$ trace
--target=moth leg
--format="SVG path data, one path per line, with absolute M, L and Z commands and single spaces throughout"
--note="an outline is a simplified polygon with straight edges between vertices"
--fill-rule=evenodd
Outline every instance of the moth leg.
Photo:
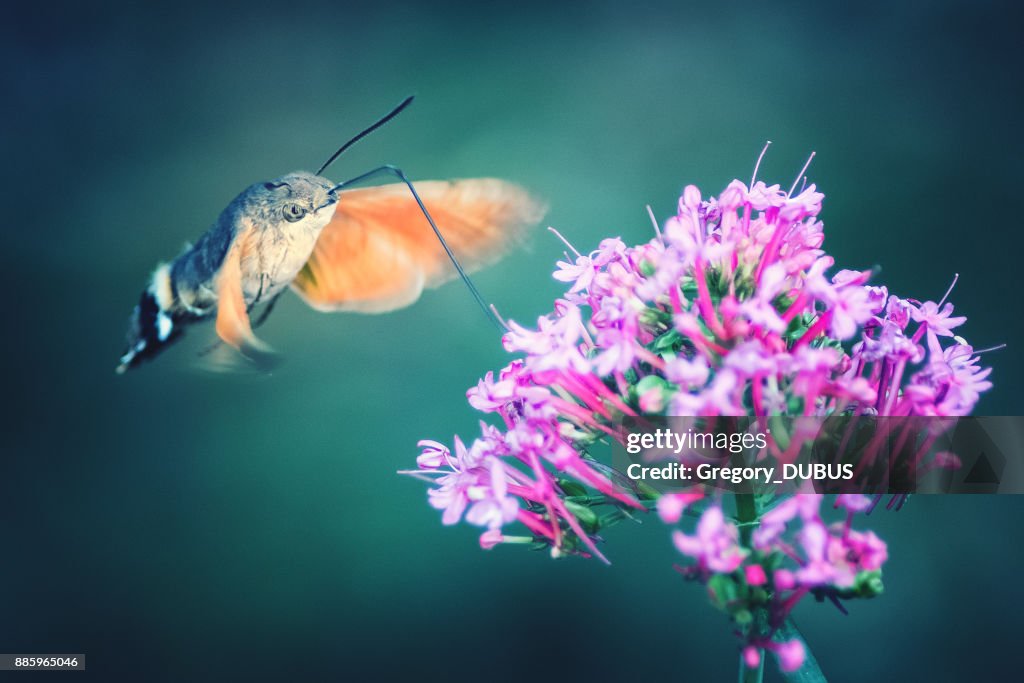
M 261 273 L 259 277 L 260 281 L 259 289 L 257 291 L 251 302 L 247 306 L 246 313 L 251 313 L 256 306 L 261 302 L 268 277 L 267 273 Z M 254 325 L 255 327 L 259 325 Z
M 267 303 L 257 319 L 253 323 L 251 328 L 255 329 L 259 328 L 267 319 L 274 308 L 283 291 L 283 290 L 272 297 Z

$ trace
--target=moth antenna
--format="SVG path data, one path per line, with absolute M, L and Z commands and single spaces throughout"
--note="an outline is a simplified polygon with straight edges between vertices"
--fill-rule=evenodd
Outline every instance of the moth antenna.
M 344 152 L 371 133 L 384 125 L 394 118 L 412 102 L 415 96 L 411 95 L 404 100 L 387 114 L 370 126 L 355 136 L 340 147 L 319 169 L 315 175 L 319 176 Z
M 449 246 L 411 181 L 402 170 L 392 165 L 384 165 L 334 186 L 329 192 L 333 195 L 345 187 L 368 179 L 376 175 L 389 174 L 398 178 L 407 186 L 457 272 L 482 310 L 488 318 L 501 332 L 506 331 L 501 322 L 488 305 L 483 297 L 461 265 Z

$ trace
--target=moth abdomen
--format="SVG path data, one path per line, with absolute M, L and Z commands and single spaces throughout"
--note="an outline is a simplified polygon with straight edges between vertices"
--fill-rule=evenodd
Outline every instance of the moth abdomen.
M 116 371 L 121 373 L 156 355 L 180 337 L 186 324 L 195 316 L 174 312 L 176 296 L 170 278 L 170 268 L 166 265 L 158 268 L 149 287 L 142 292 L 138 303 L 133 310 L 126 337 L 127 347 L 121 358 Z

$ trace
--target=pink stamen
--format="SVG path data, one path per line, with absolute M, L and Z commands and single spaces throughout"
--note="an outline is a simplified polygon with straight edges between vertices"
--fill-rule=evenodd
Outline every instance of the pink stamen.
M 663 239 L 658 222 L 656 219 L 652 209 L 649 203 L 646 207 L 646 209 L 650 218 L 656 234 L 659 240 Z
M 791 196 L 796 187 L 800 180 L 804 175 L 811 163 L 816 154 L 813 150 L 808 159 L 794 181 L 787 195 Z
M 752 188 L 755 182 L 758 171 L 763 158 L 772 142 L 769 139 L 765 144 L 759 156 L 755 165 L 751 179 L 750 186 Z
M 881 413 L 885 399 L 891 383 L 890 381 L 892 374 L 892 365 L 888 359 L 882 361 L 882 371 L 879 379 L 875 409 Z
M 756 374 L 751 380 L 752 386 L 752 399 L 755 416 L 762 417 L 766 415 L 763 402 L 763 379 L 760 374 Z
M 603 384 L 600 379 L 593 375 L 585 375 L 580 378 L 603 399 L 625 414 L 632 417 L 636 417 L 637 413 L 627 405 L 615 394 Z
M 727 334 L 714 310 L 713 304 L 707 284 L 703 261 L 698 257 L 695 270 L 695 279 L 698 290 L 698 307 L 703 318 L 713 333 L 719 338 L 724 340 L 728 338 Z
M 902 359 L 898 362 L 888 386 L 889 395 L 886 400 L 880 415 L 889 415 L 891 412 L 900 392 L 900 386 L 905 368 L 906 364 L 906 359 Z
M 805 306 L 807 295 L 805 291 L 802 291 L 787 310 L 781 318 L 788 324 Z
M 955 272 L 954 278 L 949 287 L 940 301 L 937 305 L 937 308 L 941 308 L 952 291 L 956 284 L 959 278 L 959 274 Z
M 989 347 L 981 350 L 973 351 L 972 355 L 976 356 L 995 351 L 1003 349 L 1007 347 L 1007 343 L 1003 343 L 995 346 Z
M 555 535 L 549 526 L 543 522 L 541 518 L 535 513 L 525 510 L 520 509 L 517 514 L 517 520 L 522 523 L 536 535 L 543 536 L 555 541 Z
M 579 257 L 583 255 L 557 230 L 553 227 L 549 226 L 548 230 L 558 237 L 567 247 Z
M 755 273 L 755 283 L 760 285 L 762 273 L 766 267 L 770 265 L 775 259 L 778 243 L 781 239 L 782 235 L 789 226 L 779 223 L 776 227 L 768 243 L 763 250 L 762 255 Z

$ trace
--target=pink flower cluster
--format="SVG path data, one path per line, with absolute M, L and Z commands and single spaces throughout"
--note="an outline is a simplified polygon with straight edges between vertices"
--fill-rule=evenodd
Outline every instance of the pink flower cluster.
M 431 502 L 445 510 L 445 523 L 455 523 L 468 503 L 491 499 L 494 490 L 521 500 L 530 514 L 487 516 L 489 529 L 516 519 L 535 533 L 561 543 L 563 525 L 594 552 L 572 508 L 564 508 L 562 484 L 571 480 L 632 508 L 641 504 L 612 484 L 614 475 L 588 456 L 588 446 L 603 438 L 620 438 L 614 420 L 639 415 L 828 415 L 838 413 L 897 415 L 966 415 L 990 383 L 972 347 L 951 331 L 965 322 L 945 300 L 920 302 L 889 295 L 885 287 L 866 285 L 870 271 L 841 270 L 828 278 L 834 260 L 822 251 L 821 195 L 812 184 L 797 195 L 758 181 L 748 187 L 737 179 L 716 198 L 703 199 L 695 186 L 685 188 L 677 212 L 650 242 L 630 248 L 617 238 L 605 239 L 594 252 L 560 260 L 554 278 L 571 284 L 564 298 L 531 329 L 510 321 L 503 343 L 508 351 L 524 354 L 495 376 L 490 372 L 466 395 L 474 409 L 499 415 L 505 431 L 488 426 L 468 450 L 456 443 L 456 457 L 422 456 L 419 471 L 442 476 Z
M 618 238 L 605 239 L 587 255 L 570 245 L 553 276 L 569 288 L 534 328 L 508 322 L 505 349 L 520 356 L 497 374 L 489 373 L 466 393 L 471 406 L 500 420 L 501 428 L 481 422 L 481 435 L 467 449 L 456 436 L 454 454 L 441 444 L 425 440 L 415 475 L 431 480 L 430 503 L 442 512 L 445 525 L 465 520 L 486 529 L 479 542 L 487 548 L 501 542 L 532 542 L 559 555 L 570 553 L 601 557 L 599 530 L 618 520 L 656 506 L 663 521 L 675 525 L 685 513 L 699 518 L 694 533 L 672 532 L 676 549 L 694 563 L 682 571 L 706 584 L 716 604 L 746 628 L 757 609 L 768 615 L 768 626 L 745 629 L 745 661 L 759 663 L 760 650 L 773 650 L 789 671 L 804 661 L 800 641 L 773 641 L 775 630 L 804 594 L 832 600 L 876 594 L 887 546 L 872 533 L 853 530 L 852 517 L 874 503 L 864 496 L 839 496 L 836 503 L 848 512 L 845 522 L 830 526 L 821 519 L 819 496 L 792 496 L 747 519 L 729 519 L 720 498 L 698 490 L 662 495 L 633 483 L 592 456 L 597 444 L 624 440 L 621 419 L 660 415 L 711 416 L 824 416 L 833 415 L 956 416 L 969 414 L 990 383 L 976 351 L 952 331 L 964 323 L 944 296 L 938 303 L 897 297 L 882 286 L 868 284 L 870 270 L 832 270 L 835 261 L 823 251 L 822 195 L 813 184 L 798 193 L 752 179 L 749 186 L 736 179 L 717 197 L 704 198 L 695 186 L 686 187 L 672 215 L 650 241 L 631 248 Z M 518 521 L 528 536 L 509 536 L 507 528 Z
M 466 521 L 488 529 L 481 535 L 480 542 L 485 549 L 509 540 L 522 542 L 521 538 L 509 539 L 501 532 L 504 526 L 515 521 L 522 523 L 535 537 L 550 545 L 555 553 L 567 552 L 592 553 L 604 559 L 591 536 L 596 521 L 586 505 L 575 501 L 569 494 L 574 486 L 583 493 L 588 486 L 625 506 L 646 509 L 633 496 L 625 494 L 594 461 L 586 459 L 569 445 L 557 430 L 559 421 L 546 400 L 541 407 L 517 399 L 519 389 L 502 381 L 486 383 L 492 390 L 489 400 L 498 400 L 498 391 L 509 390 L 509 406 L 496 411 L 508 416 L 508 431 L 504 433 L 485 423 L 480 424 L 484 434 L 467 449 L 458 437 L 454 438 L 455 454 L 442 444 L 427 440 L 419 442 L 422 451 L 417 460 L 418 470 L 412 473 L 433 478 L 429 498 L 431 506 L 443 511 L 442 520 L 445 525 L 456 524 L 465 515 Z M 515 422 L 511 416 L 514 409 L 518 417 Z
M 860 597 L 872 597 L 881 592 L 881 569 L 888 556 L 887 545 L 872 532 L 852 529 L 854 514 L 870 509 L 873 500 L 861 494 L 837 495 L 836 506 L 846 510 L 845 520 L 827 524 L 821 514 L 822 495 L 796 495 L 784 499 L 761 516 L 745 541 L 738 524 L 726 518 L 720 501 L 714 501 L 700 514 L 693 536 L 674 529 L 673 542 L 678 551 L 695 562 L 678 570 L 685 576 L 708 585 L 711 601 L 741 626 L 751 626 L 758 611 L 763 613 L 761 629 L 749 628 L 745 635 L 745 658 L 751 668 L 759 665 L 761 649 L 775 652 L 784 671 L 794 671 L 804 663 L 803 645 L 798 641 L 775 641 L 772 636 L 806 594 L 830 600 L 845 612 L 839 600 Z M 702 497 L 700 493 L 666 493 L 658 499 L 657 510 L 662 521 L 673 526 L 679 522 L 685 509 Z

